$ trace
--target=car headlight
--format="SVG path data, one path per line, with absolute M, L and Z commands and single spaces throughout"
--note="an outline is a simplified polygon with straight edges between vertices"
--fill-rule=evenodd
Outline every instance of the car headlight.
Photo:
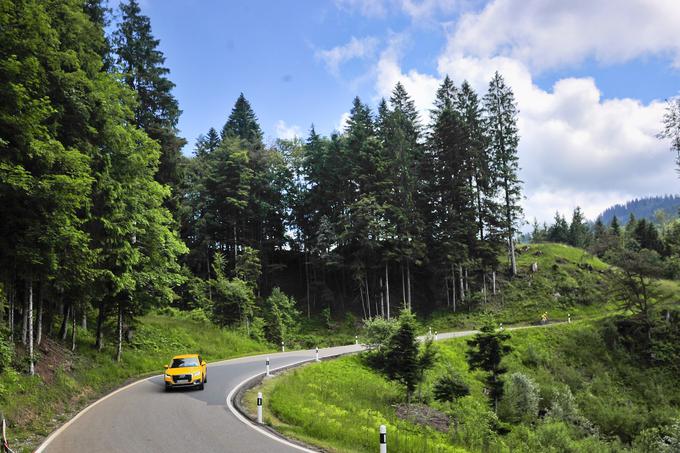
M 164 373 L 164 377 L 167 378 L 171 378 L 171 375 L 170 375 L 166 373 L 165 375 Z
M 192 375 L 194 377 L 200 376 L 201 372 L 199 371 L 195 371 L 197 372 L 193 372 Z

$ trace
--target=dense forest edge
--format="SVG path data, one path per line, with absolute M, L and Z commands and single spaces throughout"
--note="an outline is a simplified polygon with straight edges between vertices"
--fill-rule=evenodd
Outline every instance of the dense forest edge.
M 644 215 L 588 221 L 577 207 L 569 220 L 558 212 L 552 224 L 534 222 L 532 232 L 525 235 L 520 178 L 518 112 L 512 89 L 497 71 L 483 93 L 476 93 L 468 83 L 446 75 L 437 89 L 432 111 L 423 116 L 401 83 L 373 108 L 356 96 L 344 129 L 323 137 L 311 126 L 306 137 L 266 142 L 254 108 L 243 93 L 238 95 L 229 115 L 199 137 L 190 157 L 181 152 L 187 143 L 176 128 L 181 113 L 159 43 L 136 0 L 122 1 L 114 14 L 103 0 L 0 0 L 0 410 L 8 419 L 11 435 L 27 450 L 75 410 L 128 379 L 158 370 L 193 327 L 203 333 L 189 344 L 211 360 L 277 349 L 349 344 L 359 334 L 370 343 L 382 331 L 383 351 L 402 326 L 418 333 L 487 326 L 493 336 L 500 325 L 571 320 L 607 324 L 613 345 L 624 345 L 642 367 L 671 367 L 678 363 L 677 281 L 680 276 L 680 220 L 663 210 Z M 627 449 L 642 431 L 669 427 L 680 403 L 672 396 L 667 414 L 615 434 Z M 671 98 L 660 135 L 680 152 L 680 101 Z M 372 371 L 395 378 L 391 358 L 374 361 Z M 413 353 L 435 368 L 435 354 L 426 348 Z M 416 396 L 409 380 L 405 396 L 428 402 L 426 393 Z M 508 434 L 502 424 L 492 427 L 500 437 Z

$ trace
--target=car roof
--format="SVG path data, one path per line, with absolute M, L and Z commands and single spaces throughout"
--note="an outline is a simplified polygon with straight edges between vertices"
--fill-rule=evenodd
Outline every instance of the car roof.
M 198 357 L 198 354 L 194 354 L 196 353 L 192 354 L 189 354 L 177 355 L 173 357 L 173 360 L 176 359 L 190 358 L 194 357 Z

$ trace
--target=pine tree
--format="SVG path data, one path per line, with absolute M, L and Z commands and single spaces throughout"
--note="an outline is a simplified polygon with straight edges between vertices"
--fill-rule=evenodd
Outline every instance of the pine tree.
M 249 102 L 241 92 L 236 102 L 227 121 L 222 130 L 221 135 L 221 139 L 230 138 L 237 138 L 245 141 L 254 146 L 262 144 L 263 135 L 255 114 Z
M 573 212 L 571 223 L 569 227 L 569 238 L 568 243 L 575 247 L 584 248 L 590 243 L 590 231 L 580 208 L 577 206 Z
M 509 345 L 504 344 L 510 337 L 508 333 L 496 332 L 493 326 L 484 326 L 478 334 L 471 340 L 467 340 L 467 344 L 469 348 L 466 353 L 469 366 L 472 371 L 478 369 L 489 373 L 485 381 L 490 396 L 493 409 L 497 412 L 498 406 L 498 402 L 502 399 L 504 387 L 502 377 L 508 370 L 501 365 L 503 357 L 513 350 Z
M 137 0 L 129 0 L 120 4 L 121 18 L 114 33 L 112 41 L 116 67 L 123 75 L 124 82 L 136 93 L 138 102 L 135 108 L 135 123 L 161 145 L 161 158 L 156 178 L 160 183 L 171 186 L 173 194 L 177 195 L 182 176 L 180 170 L 182 157 L 181 150 L 187 141 L 177 135 L 177 125 L 181 112 L 172 91 L 175 85 L 167 77 L 170 71 L 164 66 L 165 58 L 159 47 L 160 41 L 153 37 L 149 18 L 142 14 Z M 169 207 L 176 209 L 177 199 Z
M 491 157 L 491 171 L 495 186 L 499 187 L 503 217 L 500 226 L 506 238 L 509 252 L 510 272 L 513 277 L 517 273 L 514 238 L 517 227 L 522 215 L 522 210 L 519 203 L 521 199 L 521 186 L 522 182 L 519 178 L 518 151 L 519 137 L 517 125 L 517 110 L 512 90 L 506 85 L 502 76 L 497 71 L 489 84 L 489 89 L 483 100 L 487 133 L 489 137 L 489 153 Z

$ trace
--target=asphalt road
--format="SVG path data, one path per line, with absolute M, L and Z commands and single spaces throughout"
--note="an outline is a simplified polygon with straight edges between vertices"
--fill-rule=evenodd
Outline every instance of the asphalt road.
M 177 451 L 214 453 L 219 452 L 300 452 L 295 448 L 287 446 L 253 429 L 235 417 L 226 407 L 226 395 L 244 380 L 264 371 L 266 355 L 262 355 L 208 364 L 208 382 L 203 391 L 191 389 L 179 389 L 166 393 L 161 375 L 140 381 L 97 402 L 51 436 L 37 451 L 51 453 L 115 453 L 145 453 Z M 315 350 L 270 354 L 272 369 L 315 358 Z M 357 351 L 362 347 L 353 345 L 319 350 L 321 357 Z
M 192 389 L 179 389 L 166 393 L 161 375 L 139 381 L 111 394 L 82 411 L 75 418 L 51 435 L 35 453 L 71 453 L 75 452 L 92 453 L 166 453 L 170 451 L 188 451 L 197 453 L 236 452 L 300 452 L 297 448 L 282 443 L 239 420 L 227 407 L 227 395 L 244 381 L 264 371 L 266 356 L 270 357 L 272 369 L 315 358 L 315 350 L 306 350 L 247 357 L 208 364 L 208 382 L 203 391 Z M 319 350 L 320 358 L 358 351 L 363 347 L 352 345 Z M 478 331 L 462 331 L 437 334 L 437 340 L 473 335 Z

